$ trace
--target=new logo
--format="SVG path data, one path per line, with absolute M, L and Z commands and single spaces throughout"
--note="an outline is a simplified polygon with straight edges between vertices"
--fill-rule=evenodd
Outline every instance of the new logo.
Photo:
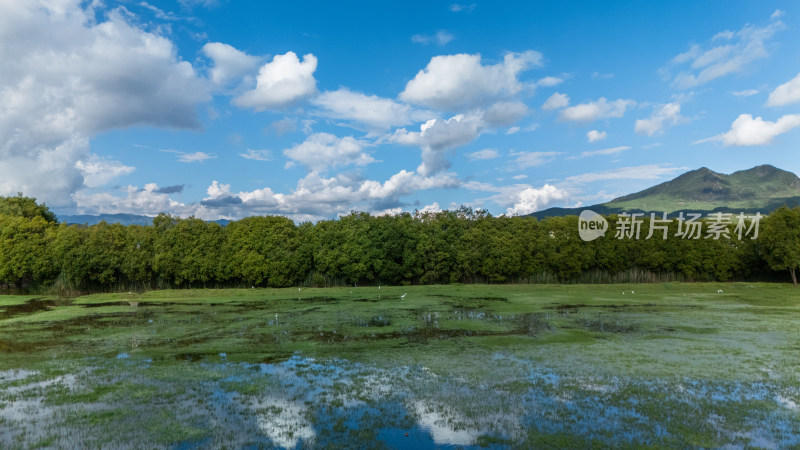
M 602 236 L 604 236 L 608 228 L 608 223 L 604 217 L 593 211 L 589 210 L 584 210 L 580 213 L 579 220 L 579 234 L 582 240 L 587 241 L 591 241 Z

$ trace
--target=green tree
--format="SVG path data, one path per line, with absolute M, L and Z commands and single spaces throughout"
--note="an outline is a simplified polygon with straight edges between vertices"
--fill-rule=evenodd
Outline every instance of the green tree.
M 268 217 L 250 217 L 228 224 L 226 228 L 228 266 L 233 270 L 231 276 L 252 285 L 265 285 L 273 287 L 285 287 L 297 284 L 305 278 L 310 266 L 308 255 L 300 252 L 301 242 L 297 228 L 291 220 L 285 217 L 272 216 Z
M 786 207 L 781 207 L 770 214 L 762 223 L 758 239 L 760 240 L 764 250 L 764 258 L 772 270 L 788 270 L 795 288 L 797 284 L 797 276 L 796 271 L 800 264 L 800 208 L 790 209 Z
M 6 215 L 22 217 L 29 219 L 36 217 L 40 217 L 50 223 L 57 223 L 56 215 L 43 203 L 38 205 L 35 198 L 29 197 L 25 197 L 22 193 L 18 193 L 18 195 L 6 197 L 0 196 L 0 215 Z
M 0 215 L 0 282 L 16 286 L 26 286 L 41 283 L 53 279 L 57 270 L 52 254 L 48 249 L 55 236 L 53 229 L 53 223 L 40 216 L 29 218 L 21 216 Z

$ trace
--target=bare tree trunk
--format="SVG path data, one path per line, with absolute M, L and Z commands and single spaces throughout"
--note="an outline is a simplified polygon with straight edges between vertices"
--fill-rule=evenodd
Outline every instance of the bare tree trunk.
M 797 287 L 797 282 L 796 269 L 793 267 L 789 268 L 794 287 Z

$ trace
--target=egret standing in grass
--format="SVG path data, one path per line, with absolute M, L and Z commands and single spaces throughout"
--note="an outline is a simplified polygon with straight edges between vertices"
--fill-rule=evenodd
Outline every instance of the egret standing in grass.
M 407 293 L 405 293 L 399 297 L 402 299 L 404 299 L 406 297 Z

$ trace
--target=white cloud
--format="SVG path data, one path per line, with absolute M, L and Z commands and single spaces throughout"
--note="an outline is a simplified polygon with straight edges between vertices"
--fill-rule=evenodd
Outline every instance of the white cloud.
M 239 153 L 239 157 L 240 156 L 246 159 L 260 161 L 271 161 L 272 159 L 271 152 L 268 150 L 258 150 L 248 149 L 246 153 Z
M 472 4 L 466 5 L 455 3 L 454 3 L 449 6 L 450 11 L 455 12 L 460 12 L 471 13 L 477 6 L 477 4 Z
M 450 42 L 455 38 L 454 35 L 444 30 L 439 30 L 433 35 L 428 35 L 416 34 L 411 37 L 412 42 L 424 45 L 428 45 L 434 43 L 440 46 L 445 45 Z
M 559 155 L 561 152 L 514 152 L 510 152 L 510 156 L 514 157 L 514 163 L 513 165 L 514 169 L 522 169 L 539 166 L 553 160 L 555 156 Z
M 147 125 L 171 128 L 199 128 L 195 107 L 210 99 L 210 83 L 199 77 L 190 63 L 179 60 L 173 43 L 162 36 L 147 32 L 128 22 L 118 9 L 107 13 L 105 21 L 99 22 L 94 7 L 83 2 L 65 0 L 60 2 L 0 1 L 0 103 L 3 107 L 0 116 L 0 196 L 22 191 L 54 206 L 67 206 L 73 202 L 71 195 L 82 187 L 84 175 L 78 164 L 85 169 L 93 164 L 87 140 L 97 133 L 120 127 Z M 90 176 L 89 183 L 100 183 L 98 178 Z
M 550 110 L 563 108 L 568 106 L 570 102 L 569 97 L 565 94 L 563 94 L 556 92 L 549 97 L 542 106 L 542 110 Z
M 588 157 L 600 155 L 608 155 L 617 154 L 630 149 L 632 147 L 626 146 L 620 146 L 600 150 L 592 151 L 586 151 L 581 153 L 581 157 Z
M 360 166 L 369 164 L 376 161 L 370 156 L 362 151 L 365 144 L 349 136 L 340 138 L 328 133 L 316 133 L 311 135 L 302 143 L 283 151 L 285 156 L 303 165 L 313 172 L 322 172 L 327 169 L 355 164 Z
M 580 122 L 592 122 L 600 119 L 615 118 L 619 118 L 623 116 L 627 108 L 634 106 L 637 102 L 627 99 L 620 99 L 610 102 L 603 98 L 601 98 L 596 101 L 584 103 L 569 107 L 562 110 L 559 116 L 561 120 Z
M 432 213 L 434 214 L 442 211 L 438 202 L 433 202 L 432 204 L 424 206 L 424 207 L 418 210 L 419 215 L 420 214 Z
M 793 79 L 777 87 L 769 96 L 766 105 L 769 106 L 783 106 L 788 104 L 800 102 L 800 72 Z
M 521 129 L 519 126 L 515 126 L 508 129 L 505 134 L 508 135 L 512 135 L 517 133 L 522 130 Z
M 732 92 L 733 95 L 739 97 L 747 97 L 758 94 L 760 90 L 752 89 L 747 89 L 745 90 Z
M 186 163 L 201 162 L 201 163 L 207 160 L 216 158 L 218 156 L 203 152 L 198 152 L 188 153 L 176 151 L 172 151 L 164 150 L 165 152 L 169 152 L 178 154 L 178 161 Z
M 754 118 L 749 114 L 741 114 L 732 124 L 730 131 L 716 136 L 695 142 L 694 144 L 711 141 L 720 141 L 726 146 L 758 146 L 770 144 L 775 137 L 800 126 L 800 114 L 785 115 L 775 122 L 766 121 L 759 117 Z
M 424 176 L 429 176 L 448 168 L 450 164 L 446 157 L 446 151 L 468 144 L 479 136 L 481 129 L 484 125 L 481 115 L 458 115 L 446 120 L 432 119 L 421 125 L 420 132 L 409 132 L 405 129 L 396 130 L 389 140 L 404 145 L 419 145 L 422 150 L 422 162 L 416 171 Z
M 288 216 L 297 220 L 315 220 L 332 217 L 338 214 L 345 214 L 354 209 L 374 212 L 397 211 L 402 205 L 400 198 L 416 191 L 437 188 L 455 188 L 461 183 L 450 174 L 438 174 L 432 177 L 426 177 L 402 170 L 382 183 L 372 180 L 357 180 L 341 174 L 330 178 L 321 177 L 318 173 L 314 172 L 299 180 L 296 189 L 290 193 L 275 193 L 269 187 L 248 192 L 231 193 L 229 185 L 222 185 L 215 181 L 209 189 L 209 195 L 194 212 L 197 216 L 213 218 L 223 215 L 230 217 L 240 217 L 256 214 L 279 214 Z
M 514 206 L 507 208 L 506 215 L 512 216 L 525 215 L 538 211 L 557 201 L 568 199 L 568 194 L 566 191 L 549 184 L 546 184 L 540 188 L 527 187 L 517 193 Z
M 276 55 L 271 62 L 264 64 L 258 72 L 256 88 L 246 92 L 233 100 L 234 104 L 241 107 L 253 109 L 257 111 L 281 109 L 294 105 L 301 100 L 310 96 L 316 92 L 316 81 L 313 75 L 317 67 L 317 58 L 312 54 L 305 54 L 302 63 L 294 52 L 290 51 L 282 55 Z
M 677 171 L 682 170 L 682 168 L 665 166 L 658 164 L 647 164 L 649 165 L 632 166 L 613 169 L 601 172 L 588 173 L 567 177 L 564 182 L 571 184 L 584 184 L 599 181 L 603 181 L 619 179 L 644 180 L 648 180 L 659 179 L 665 176 L 674 174 Z
M 515 180 L 521 180 L 527 178 L 528 176 L 524 174 L 521 174 L 517 175 L 510 177 Z
M 296 131 L 297 129 L 298 122 L 296 118 L 288 117 L 283 118 L 270 124 L 270 129 L 272 130 L 279 136 Z
M 730 31 L 715 35 L 710 42 L 723 41 L 720 45 L 698 44 L 693 45 L 689 50 L 674 57 L 671 62 L 672 66 L 684 66 L 683 70 L 676 74 L 672 80 L 672 85 L 681 89 L 689 89 L 709 82 L 717 78 L 749 69 L 755 61 L 766 58 L 769 54 L 767 44 L 774 34 L 785 27 L 783 23 L 779 21 L 774 22 L 762 28 L 749 25 L 734 33 Z M 668 74 L 670 68 L 663 68 L 661 73 Z
M 202 49 L 203 53 L 213 61 L 214 65 L 210 72 L 211 78 L 214 83 L 221 86 L 231 80 L 240 78 L 245 75 L 254 72 L 259 63 L 259 58 L 247 54 L 227 44 L 216 42 L 205 44 Z
M 527 132 L 531 132 L 537 130 L 540 126 L 541 125 L 537 123 L 533 123 L 528 126 L 522 129 L 521 131 Z
M 597 130 L 591 130 L 586 134 L 588 142 L 592 143 L 594 142 L 598 142 L 605 139 L 607 136 L 607 132 L 603 131 L 601 132 Z
M 402 126 L 411 123 L 412 117 L 417 118 L 419 113 L 413 111 L 410 106 L 396 102 L 393 100 L 372 95 L 371 96 L 351 91 L 345 88 L 341 88 L 335 91 L 326 91 L 314 99 L 313 103 L 323 108 L 322 114 L 332 118 L 351 121 L 366 127 L 370 130 L 387 130 L 393 127 Z
M 96 155 L 92 155 L 87 161 L 76 161 L 76 167 L 84 177 L 84 185 L 90 188 L 99 187 L 105 185 L 116 177 L 131 173 L 136 169 L 133 167 L 124 165 L 118 161 L 102 158 Z
M 119 197 L 107 192 L 93 194 L 89 194 L 82 190 L 72 195 L 80 212 L 97 214 L 126 213 L 154 216 L 162 212 L 180 215 L 185 217 L 192 214 L 192 208 L 171 199 L 168 194 L 160 192 L 158 185 L 154 183 L 149 183 L 142 190 L 135 186 L 129 186 L 125 188 L 126 197 Z
M 548 76 L 537 81 L 536 84 L 539 87 L 552 87 L 557 85 L 565 81 L 561 78 Z
M 668 103 L 656 109 L 650 117 L 646 119 L 637 119 L 635 123 L 635 132 L 638 134 L 646 134 L 649 136 L 656 134 L 661 134 L 666 126 L 675 125 L 688 120 L 680 114 L 681 104 L 672 102 L 674 103 Z
M 499 152 L 494 149 L 485 149 L 477 151 L 466 154 L 467 158 L 471 161 L 487 160 L 494 159 L 499 157 Z
M 427 66 L 408 82 L 405 89 L 400 95 L 400 99 L 404 101 L 446 111 L 459 111 L 468 108 L 482 106 L 515 96 L 523 89 L 523 84 L 517 79 L 520 73 L 532 67 L 542 66 L 542 55 L 534 50 L 521 53 L 508 53 L 501 63 L 486 66 L 481 63 L 481 56 L 477 54 L 463 54 L 436 56 L 431 59 Z
M 785 14 L 785 12 L 779 9 L 776 9 L 771 15 L 771 19 L 774 20 L 775 20 L 781 17 Z
M 487 125 L 492 127 L 507 126 L 512 124 L 529 113 L 529 109 L 524 103 L 517 101 L 501 101 L 491 105 L 483 114 L 483 119 Z

